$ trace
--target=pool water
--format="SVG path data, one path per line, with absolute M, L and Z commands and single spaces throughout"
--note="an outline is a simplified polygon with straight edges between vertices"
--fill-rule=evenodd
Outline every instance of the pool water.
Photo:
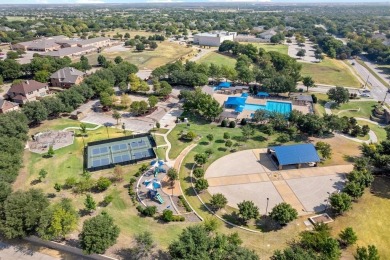
M 266 110 L 272 112 L 277 112 L 283 114 L 287 114 L 291 112 L 292 110 L 292 104 L 287 102 L 269 101 L 267 101 L 266 105 L 249 104 L 245 104 L 244 109 L 244 110 L 255 111 L 261 109 Z

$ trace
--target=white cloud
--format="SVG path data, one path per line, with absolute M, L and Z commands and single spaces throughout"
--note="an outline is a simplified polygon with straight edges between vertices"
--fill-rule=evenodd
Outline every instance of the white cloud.
M 46 0 L 36 0 L 36 3 L 41 4 L 46 4 L 49 2 Z
M 209 0 L 209 2 L 252 2 L 250 3 L 257 2 L 271 2 L 271 0 L 221 0 L 223 1 L 219 0 Z
M 150 3 L 171 3 L 175 2 L 174 3 L 182 2 L 184 1 L 178 0 L 148 0 L 145 2 Z
M 102 0 L 77 0 L 76 3 L 81 4 L 97 4 L 104 3 L 104 1 Z

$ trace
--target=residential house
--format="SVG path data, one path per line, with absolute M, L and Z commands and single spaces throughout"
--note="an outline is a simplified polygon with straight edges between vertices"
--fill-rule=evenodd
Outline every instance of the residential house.
M 50 76 L 50 81 L 52 86 L 56 87 L 69 88 L 73 85 L 76 85 L 81 83 L 85 74 L 85 73 L 74 68 L 70 67 L 66 67 L 64 68 L 59 70 L 54 73 Z
M 11 111 L 15 111 L 19 109 L 19 104 L 2 99 L 0 99 L 0 113 L 6 113 Z
M 41 83 L 34 80 L 27 80 L 25 81 L 21 81 L 23 82 L 13 84 L 7 93 L 8 98 L 15 102 L 19 104 L 24 104 L 27 102 L 36 100 L 47 95 L 48 93 L 48 84 L 46 83 Z

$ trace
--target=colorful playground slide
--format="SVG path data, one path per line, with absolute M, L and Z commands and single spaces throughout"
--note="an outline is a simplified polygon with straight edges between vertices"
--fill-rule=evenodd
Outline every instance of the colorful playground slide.
M 160 194 L 158 192 L 155 197 L 160 203 L 161 204 L 165 203 L 164 202 L 164 201 Z

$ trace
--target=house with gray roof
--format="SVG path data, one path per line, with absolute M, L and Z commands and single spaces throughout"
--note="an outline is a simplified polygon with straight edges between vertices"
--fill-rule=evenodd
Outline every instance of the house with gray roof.
M 66 67 L 64 68 L 59 70 L 53 73 L 50 77 L 50 81 L 52 86 L 54 87 L 69 88 L 73 85 L 77 85 L 81 83 L 85 74 L 85 73 L 74 68 L 70 67 Z

